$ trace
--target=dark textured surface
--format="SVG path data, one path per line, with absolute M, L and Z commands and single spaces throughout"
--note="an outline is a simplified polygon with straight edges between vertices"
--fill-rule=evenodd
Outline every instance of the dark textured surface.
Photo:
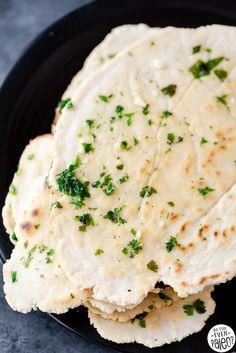
M 82 353 L 92 352 L 101 353 L 110 352 L 110 350 L 96 346 L 70 332 L 62 327 L 46 314 L 35 312 L 25 315 L 14 312 L 9 308 L 4 298 L 2 287 L 2 276 L 0 273 L 0 353 L 75 353 L 73 352 Z M 81 4 L 89 2 L 85 0 L 66 0 L 62 1 L 54 0 L 42 0 L 38 1 L 26 0 L 0 0 L 0 84 L 1 84 L 11 67 L 25 48 L 35 36 L 47 26 L 65 14 L 76 8 Z

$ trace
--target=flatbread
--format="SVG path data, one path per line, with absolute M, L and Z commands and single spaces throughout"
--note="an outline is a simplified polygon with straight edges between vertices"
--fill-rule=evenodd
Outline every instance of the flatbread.
M 136 342 L 151 348 L 160 346 L 167 343 L 168 344 L 175 341 L 179 341 L 191 334 L 200 331 L 203 327 L 208 317 L 214 313 L 215 303 L 210 294 L 212 288 L 206 288 L 204 291 L 194 295 L 192 295 L 185 299 L 180 299 L 169 306 L 164 306 L 159 309 L 155 309 L 145 316 L 145 327 L 140 327 L 140 320 L 136 320 L 132 323 L 131 321 L 123 323 L 105 319 L 89 311 L 89 315 L 90 321 L 102 337 L 117 343 L 129 343 Z M 197 299 L 204 301 L 206 312 L 199 315 L 195 310 L 192 316 L 188 316 L 184 311 L 183 305 L 191 305 Z
M 52 134 L 44 134 L 46 135 L 39 136 L 32 140 L 30 142 L 25 148 L 19 161 L 17 172 L 15 174 L 5 201 L 5 205 L 2 211 L 3 222 L 8 234 L 12 235 L 16 222 L 22 211 L 26 208 L 28 204 L 37 192 L 38 188 L 40 188 L 42 183 L 41 179 L 46 177 L 52 160 Z M 11 241 L 15 241 L 10 236 Z
M 15 232 L 19 238 L 9 260 L 3 265 L 4 289 L 7 301 L 13 310 L 25 313 L 38 308 L 42 311 L 60 314 L 66 312 L 70 308 L 78 307 L 87 298 L 89 293 L 81 290 L 70 282 L 66 276 L 60 264 L 55 247 L 55 241 L 51 234 L 48 221 L 50 210 L 50 196 L 47 185 L 42 183 L 36 199 L 30 202 L 28 209 L 19 218 L 15 228 Z
M 63 92 L 62 100 L 68 99 L 73 97 L 74 92 L 80 84 L 84 81 L 101 67 L 105 63 L 111 60 L 119 53 L 123 50 L 129 47 L 130 45 L 156 30 L 156 28 L 151 28 L 146 25 L 141 23 L 136 25 L 124 25 L 114 28 L 104 39 L 99 45 L 94 48 L 88 57 L 85 61 L 83 67 L 73 78 L 71 82 L 64 93 Z M 58 108 L 56 110 L 56 114 L 52 128 L 54 132 L 54 128 L 60 116 L 60 112 Z
M 111 313 L 105 312 L 92 305 L 90 300 L 84 304 L 92 313 L 100 316 L 104 318 L 109 320 L 113 320 L 121 322 L 126 322 L 131 320 L 144 312 L 148 313 L 154 310 L 160 309 L 164 306 L 168 305 L 172 305 L 173 303 L 179 299 L 175 292 L 174 292 L 172 288 L 168 287 L 163 290 L 159 290 L 156 292 L 150 292 L 144 300 L 138 305 L 133 308 L 128 310 L 122 311 L 115 310 Z M 105 308 L 107 309 L 108 303 Z
M 232 45 L 229 50 L 227 43 L 235 37 L 235 28 L 214 25 L 195 29 L 185 29 L 167 28 L 150 35 L 129 49 L 119 54 L 79 87 L 73 95 L 73 108 L 63 110 L 55 135 L 54 163 L 50 175 L 50 180 L 56 193 L 58 176 L 68 168 L 79 154 L 81 163 L 74 173 L 84 183 L 89 182 L 88 190 L 91 196 L 85 195 L 83 208 L 77 209 L 71 204 L 73 197 L 61 194 L 60 199 L 64 206 L 62 212 L 53 209 L 51 221 L 58 246 L 58 252 L 65 272 L 74 284 L 86 288 L 93 288 L 93 298 L 121 306 L 140 303 L 154 287 L 156 282 L 161 281 L 170 286 L 182 297 L 202 290 L 206 285 L 224 282 L 235 275 L 235 192 L 233 186 L 235 182 L 235 164 L 232 157 L 236 147 L 236 123 L 229 109 L 217 99 L 214 88 L 207 88 L 208 79 L 224 91 L 227 85 L 228 92 L 234 81 L 234 68 L 236 57 L 236 50 Z M 188 69 L 200 58 L 213 61 L 220 56 L 226 57 L 217 67 L 223 67 L 229 74 L 224 83 L 213 72 L 199 80 Z M 102 173 L 110 176 L 115 191 L 107 196 Z M 81 229 L 80 216 L 90 213 L 95 224 Z M 132 257 L 130 241 L 141 246 Z M 191 52 L 196 44 L 201 44 L 201 52 L 196 56 Z M 147 267 L 151 260 L 157 265 L 154 272 Z M 200 230 L 202 225 L 207 226 L 207 234 Z M 218 132 L 222 129 L 222 119 L 224 119 L 224 128 L 221 137 Z M 92 127 L 88 125 L 87 119 L 93 119 Z M 125 165 L 122 170 L 116 169 L 119 164 Z M 197 108 L 196 113 L 191 110 L 194 103 Z M 101 187 L 92 187 L 98 180 Z M 99 248 L 103 253 L 95 255 Z M 218 235 L 217 241 L 215 234 L 215 227 Z M 205 135 L 207 142 L 201 140 Z M 204 49 L 211 48 L 210 53 Z M 231 208 L 227 209 L 230 201 Z

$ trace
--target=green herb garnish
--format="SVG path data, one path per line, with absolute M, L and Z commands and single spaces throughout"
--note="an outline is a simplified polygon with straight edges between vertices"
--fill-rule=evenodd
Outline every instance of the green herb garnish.
M 203 137 L 202 137 L 200 141 L 200 144 L 201 146 L 209 142 Z
M 14 196 L 17 194 L 17 190 L 14 184 L 12 183 L 9 188 L 9 193 Z
M 199 53 L 201 49 L 201 45 L 198 45 L 192 48 L 192 54 L 194 54 Z
M 17 280 L 17 271 L 12 271 L 11 274 L 12 283 L 15 283 Z
M 97 249 L 94 254 L 95 256 L 99 256 L 104 253 L 104 250 L 102 249 Z
M 14 241 L 18 241 L 18 239 L 15 232 L 13 232 L 11 236 L 12 240 Z
M 169 238 L 168 242 L 166 242 L 165 247 L 166 245 L 166 250 L 169 252 L 171 252 L 174 247 L 179 246 L 181 245 L 177 242 L 177 235 L 175 236 L 170 236 L 170 240 Z
M 35 158 L 35 154 L 33 153 L 29 155 L 28 154 L 27 158 L 29 161 L 34 159 Z
M 158 293 L 159 298 L 165 302 L 165 303 L 169 301 L 170 300 L 172 300 L 169 296 L 162 292 Z
M 225 80 L 227 76 L 227 72 L 225 70 L 221 69 L 217 69 L 215 70 L 214 71 L 215 75 L 221 80 L 219 81 L 223 81 Z
M 93 152 L 94 150 L 94 149 L 91 143 L 82 143 L 83 149 L 84 147 L 84 152 L 87 153 Z
M 79 229 L 82 233 L 83 232 L 87 231 L 87 227 L 90 226 L 94 226 L 95 224 L 92 216 L 90 215 L 92 214 L 87 213 L 86 214 L 80 215 L 76 215 L 74 218 L 75 220 L 80 222 L 81 223 L 83 224 L 79 227 Z
M 227 95 L 225 94 L 221 96 L 217 96 L 216 99 L 217 102 L 223 104 L 224 105 L 229 109 L 226 99 L 227 97 Z
M 60 208 L 64 208 L 63 207 L 60 202 L 56 201 L 51 204 L 51 208 L 49 209 L 57 208 L 62 209 Z
M 62 113 L 62 109 L 65 108 L 69 110 L 73 108 L 73 102 L 72 104 L 71 98 L 67 98 L 69 99 L 61 100 L 58 104 L 59 112 Z
M 194 313 L 195 310 L 198 314 L 202 314 L 206 312 L 205 303 L 201 299 L 197 299 L 191 304 L 187 304 L 183 306 L 184 311 L 188 316 L 192 316 Z
M 106 103 L 110 102 L 108 101 L 114 96 L 112 94 L 108 96 L 103 95 L 99 95 L 99 99 L 103 102 Z
M 196 79 L 198 79 L 204 76 L 205 76 L 209 75 L 214 68 L 225 58 L 223 57 L 217 57 L 219 58 L 212 59 L 206 62 L 205 62 L 201 60 L 197 60 L 189 69 L 189 70 L 193 75 Z
M 142 249 L 142 245 L 140 241 L 136 239 L 132 239 L 127 245 L 127 246 L 122 249 L 122 251 L 126 256 L 127 254 L 130 258 L 134 258 Z
M 151 186 L 146 186 L 144 187 L 143 187 L 139 194 L 142 197 L 150 197 L 152 194 L 157 193 L 157 190 Z
M 114 208 L 113 212 L 112 210 L 111 210 L 106 213 L 103 218 L 105 219 L 109 219 L 112 222 L 116 224 L 124 224 L 128 222 L 126 220 L 122 218 L 120 214 L 123 208 L 124 207 L 119 207 L 121 208 Z
M 167 96 L 171 97 L 176 93 L 177 85 L 173 84 L 171 84 L 161 89 L 161 92 L 165 95 L 169 95 Z
M 173 115 L 171 112 L 167 111 L 163 111 L 161 115 L 161 119 L 162 118 L 166 119 L 172 115 Z
M 152 271 L 155 272 L 159 271 L 158 270 L 158 266 L 154 260 L 150 260 L 147 264 L 147 268 Z
M 122 170 L 124 168 L 124 164 L 119 164 L 115 167 L 119 170 Z
M 129 178 L 128 174 L 125 174 L 124 176 L 119 179 L 119 182 L 120 184 L 126 182 Z
M 131 149 L 131 146 L 129 146 L 127 141 L 121 141 L 120 144 L 120 148 L 123 150 L 127 151 Z
M 173 201 L 170 201 L 166 203 L 171 207 L 174 207 L 175 205 Z
M 149 104 L 148 104 L 144 107 L 143 108 L 142 112 L 144 115 L 148 115 L 150 113 L 149 108 Z
M 198 188 L 199 193 L 203 196 L 205 197 L 208 193 L 213 192 L 216 190 L 212 188 L 211 188 L 207 186 L 203 188 Z

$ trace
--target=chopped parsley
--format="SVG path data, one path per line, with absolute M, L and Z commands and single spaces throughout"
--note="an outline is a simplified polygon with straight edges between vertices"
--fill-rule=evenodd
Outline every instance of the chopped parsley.
M 106 219 L 108 219 L 112 222 L 116 224 L 124 224 L 128 222 L 126 220 L 122 218 L 120 214 L 123 208 L 124 207 L 119 207 L 121 208 L 114 208 L 114 211 L 110 210 L 105 214 L 103 218 Z
M 128 174 L 125 174 L 124 176 L 119 179 L 119 182 L 120 184 L 126 182 L 129 178 Z
M 139 194 L 140 196 L 144 198 L 145 197 L 150 197 L 152 194 L 157 193 L 157 190 L 151 186 L 146 186 L 144 187 L 143 187 Z
M 136 138 L 134 137 L 133 140 L 134 146 L 136 146 L 141 142 Z
M 171 207 L 174 207 L 175 205 L 173 201 L 170 201 L 166 203 Z
M 147 268 L 152 271 L 155 272 L 159 271 L 158 270 L 158 266 L 154 260 L 150 260 L 147 264 Z
M 201 45 L 196 45 L 198 46 L 194 46 L 192 49 L 192 54 L 194 54 L 199 53 L 201 49 Z
M 24 267 L 28 268 L 30 264 L 33 259 L 33 254 L 37 248 L 37 245 L 34 245 L 28 253 L 27 258 L 22 258 L 22 262 L 24 266 Z
M 47 264 L 52 263 L 52 256 L 54 255 L 55 251 L 54 249 L 49 249 L 46 254 L 46 259 L 45 260 Z
M 86 121 L 87 126 L 88 124 L 89 129 L 93 128 L 94 126 L 94 120 L 88 119 Z
M 126 151 L 130 150 L 131 146 L 129 146 L 127 141 L 121 141 L 120 143 L 120 147 L 121 149 Z
M 71 98 L 67 98 L 69 99 L 61 100 L 58 104 L 59 112 L 62 113 L 62 109 L 65 108 L 68 110 L 69 110 L 73 108 L 73 104 L 71 100 Z
M 108 96 L 103 95 L 99 95 L 99 99 L 103 102 L 106 103 L 110 102 L 108 101 L 114 96 L 112 94 Z
M 192 316 L 193 315 L 195 311 L 199 314 L 202 314 L 206 312 L 205 303 L 201 299 L 197 299 L 191 304 L 187 304 L 183 306 L 184 311 L 188 316 Z
M 193 75 L 196 79 L 198 79 L 204 76 L 205 76 L 209 75 L 214 68 L 225 58 L 223 57 L 217 57 L 219 58 L 212 59 L 206 62 L 205 62 L 201 60 L 197 60 L 189 69 L 189 70 Z
M 35 154 L 33 153 L 29 155 L 28 154 L 27 158 L 29 161 L 34 159 L 35 158 Z
M 179 143 L 183 141 L 183 137 L 179 136 L 178 137 L 177 139 L 176 136 L 174 133 L 168 133 L 167 136 L 167 141 L 166 139 L 167 144 L 171 145 L 177 143 Z
M 161 89 L 161 91 L 163 94 L 168 96 L 171 97 L 175 95 L 177 87 L 177 85 L 173 84 L 171 84 Z
M 113 185 L 113 180 L 110 175 L 111 174 L 107 174 L 104 172 L 100 174 L 101 178 L 100 180 L 96 180 L 96 181 L 92 183 L 92 187 L 96 188 L 100 187 L 102 188 L 104 193 L 108 196 L 112 194 L 114 192 L 115 188 L 114 183 Z
M 83 182 L 76 178 L 75 170 L 79 167 L 80 163 L 80 160 L 77 156 L 74 162 L 74 163 L 70 165 L 68 169 L 66 169 L 58 175 L 56 180 L 58 186 L 58 190 L 66 195 L 76 197 L 76 198 L 72 200 L 72 203 L 76 205 L 77 209 L 78 208 L 82 207 L 84 199 L 91 196 L 88 190 L 88 182 L 83 183 Z
M 87 153 L 93 152 L 94 150 L 94 149 L 91 143 L 82 143 L 83 149 L 84 147 L 84 152 Z
M 11 274 L 12 283 L 15 283 L 17 280 L 17 271 L 12 271 Z
M 225 70 L 221 69 L 218 69 L 214 70 L 215 75 L 221 80 L 219 81 L 224 81 L 227 77 L 227 72 Z
M 150 126 L 154 124 L 152 123 L 154 123 L 152 119 L 150 119 L 148 121 L 148 125 Z
M 159 298 L 165 302 L 165 303 L 169 301 L 170 300 L 172 300 L 169 296 L 162 292 L 158 293 Z
M 35 224 L 34 227 L 37 231 L 38 230 L 40 226 L 40 224 Z
M 207 186 L 203 188 L 198 188 L 199 193 L 203 196 L 205 197 L 208 193 L 213 192 L 216 190 L 212 188 L 211 188 Z
M 132 119 L 132 118 L 135 113 L 127 113 L 123 115 L 126 117 L 127 117 L 127 125 L 130 126 L 131 125 L 133 120 Z
M 119 170 L 122 170 L 124 168 L 124 164 L 119 164 L 115 167 Z
M 200 144 L 201 146 L 209 142 L 203 137 L 202 137 L 200 141 Z
M 57 208 L 62 209 L 60 208 L 64 208 L 63 207 L 59 201 L 56 201 L 51 204 L 51 208 L 49 209 Z
M 11 239 L 14 241 L 18 241 L 18 239 L 15 232 L 13 232 L 11 236 Z
M 217 102 L 222 104 L 226 106 L 228 108 L 229 108 L 226 100 L 227 96 L 226 94 L 225 94 L 221 96 L 217 96 L 216 99 Z
M 171 112 L 167 111 L 163 111 L 161 115 L 161 118 L 166 119 L 172 115 L 173 115 Z
M 135 321 L 136 320 L 140 321 L 139 322 L 139 326 L 142 328 L 146 328 L 146 323 L 145 318 L 148 314 L 149 313 L 145 311 L 142 313 L 137 315 L 132 319 L 131 320 L 132 325 Z
M 122 112 L 123 114 L 124 109 L 121 105 L 117 105 L 115 110 L 119 117 L 121 118 L 122 116 Z
M 80 215 L 76 215 L 74 218 L 75 220 L 80 222 L 81 223 L 83 224 L 79 227 L 79 229 L 82 233 L 83 232 L 87 231 L 87 227 L 90 226 L 94 226 L 95 224 L 93 218 L 90 213 L 85 213 L 87 214 Z
M 102 249 L 97 249 L 94 254 L 95 256 L 99 256 L 104 253 L 104 250 Z
M 14 184 L 12 183 L 9 188 L 9 193 L 14 196 L 17 194 L 17 190 Z
M 148 115 L 150 113 L 149 108 L 149 104 L 148 104 L 144 107 L 143 108 L 142 112 L 144 115 Z
M 125 255 L 127 255 L 131 258 L 133 258 L 142 250 L 142 246 L 141 242 L 137 239 L 136 240 L 135 238 L 131 240 L 126 247 L 123 248 L 122 251 Z
M 181 245 L 177 242 L 177 235 L 175 236 L 170 236 L 170 238 L 166 244 L 165 244 L 167 252 L 171 252 L 174 247 L 179 246 Z

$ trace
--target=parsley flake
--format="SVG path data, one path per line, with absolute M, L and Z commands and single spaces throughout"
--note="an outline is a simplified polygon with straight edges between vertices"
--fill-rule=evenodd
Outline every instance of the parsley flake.
M 74 220 L 78 221 L 83 224 L 79 227 L 79 229 L 82 233 L 83 232 L 87 231 L 87 227 L 90 226 L 94 226 L 95 224 L 93 218 L 90 213 L 85 213 L 87 214 L 80 215 L 76 215 L 74 218 Z
M 146 186 L 144 187 L 143 187 L 139 194 L 140 196 L 144 198 L 145 197 L 150 197 L 152 194 L 157 193 L 157 190 L 151 186 Z
M 133 238 L 127 245 L 127 246 L 122 249 L 122 251 L 126 256 L 127 254 L 130 258 L 134 258 L 142 249 L 142 245 L 141 242 L 137 239 Z
M 175 95 L 177 87 L 177 85 L 173 84 L 171 84 L 161 89 L 161 91 L 163 94 L 168 96 L 171 97 Z
M 192 54 L 194 54 L 199 53 L 201 49 L 201 45 L 196 45 L 198 46 L 194 46 L 192 49 Z
M 216 190 L 212 188 L 211 188 L 207 186 L 203 188 L 198 188 L 199 193 L 203 196 L 205 197 L 208 193 L 213 192 Z
M 147 264 L 147 268 L 152 271 L 155 272 L 159 271 L 158 270 L 158 266 L 154 260 L 150 260 Z
M 56 201 L 51 204 L 51 208 L 49 209 L 57 208 L 62 209 L 60 208 L 64 208 L 63 207 L 59 201 Z
M 35 154 L 33 153 L 29 155 L 28 154 L 27 158 L 29 161 L 34 159 L 35 158 Z
M 14 184 L 12 183 L 9 188 L 9 193 L 14 196 L 17 194 L 17 190 Z
M 226 99 L 227 97 L 227 95 L 225 94 L 221 96 L 217 96 L 216 99 L 217 102 L 223 104 L 224 105 L 229 109 Z
M 142 112 L 144 115 L 148 115 L 150 113 L 149 108 L 149 104 L 148 104 L 144 107 L 143 108 Z
M 122 218 L 120 214 L 123 208 L 124 207 L 119 207 L 121 208 L 114 208 L 114 211 L 110 210 L 105 214 L 103 218 L 106 219 L 108 219 L 112 222 L 116 224 L 124 224 L 128 222 L 126 220 Z
M 215 75 L 223 82 L 227 77 L 227 72 L 225 70 L 221 69 L 218 69 L 214 70 Z
M 131 149 L 131 146 L 129 146 L 127 141 L 123 140 L 125 141 L 121 141 L 120 144 L 120 148 L 123 150 L 127 151 Z
M 173 115 L 171 112 L 167 111 L 163 111 L 161 115 L 161 118 L 166 119 L 172 115 Z
M 99 95 L 99 99 L 103 102 L 106 103 L 110 102 L 108 101 L 114 96 L 112 94 L 108 96 L 103 95 Z
M 61 100 L 58 104 L 58 106 L 60 114 L 62 113 L 62 109 L 67 108 L 65 109 L 69 110 L 73 108 L 73 104 L 71 100 L 71 98 L 67 98 L 69 99 Z
M 200 141 L 200 144 L 201 146 L 209 142 L 203 137 L 202 137 Z
M 94 149 L 91 143 L 82 143 L 83 149 L 84 147 L 84 152 L 87 153 L 93 152 L 94 150 Z
M 179 246 L 181 245 L 177 242 L 177 235 L 175 236 L 170 236 L 170 238 L 166 244 L 165 244 L 167 252 L 171 252 L 174 247 Z
M 189 70 L 193 75 L 196 79 L 198 79 L 204 76 L 205 76 L 209 75 L 214 68 L 225 58 L 223 57 L 217 57 L 219 58 L 212 59 L 206 62 L 205 62 L 201 60 L 197 60 L 189 69 Z
M 17 271 L 12 271 L 11 274 L 12 283 L 15 283 L 17 280 Z
M 206 312 L 205 303 L 201 299 L 197 299 L 191 304 L 187 304 L 183 306 L 184 312 L 189 316 L 193 316 L 195 310 L 198 314 L 202 314 Z
M 97 249 L 94 254 L 95 256 L 99 256 L 104 253 L 104 250 L 102 249 Z

